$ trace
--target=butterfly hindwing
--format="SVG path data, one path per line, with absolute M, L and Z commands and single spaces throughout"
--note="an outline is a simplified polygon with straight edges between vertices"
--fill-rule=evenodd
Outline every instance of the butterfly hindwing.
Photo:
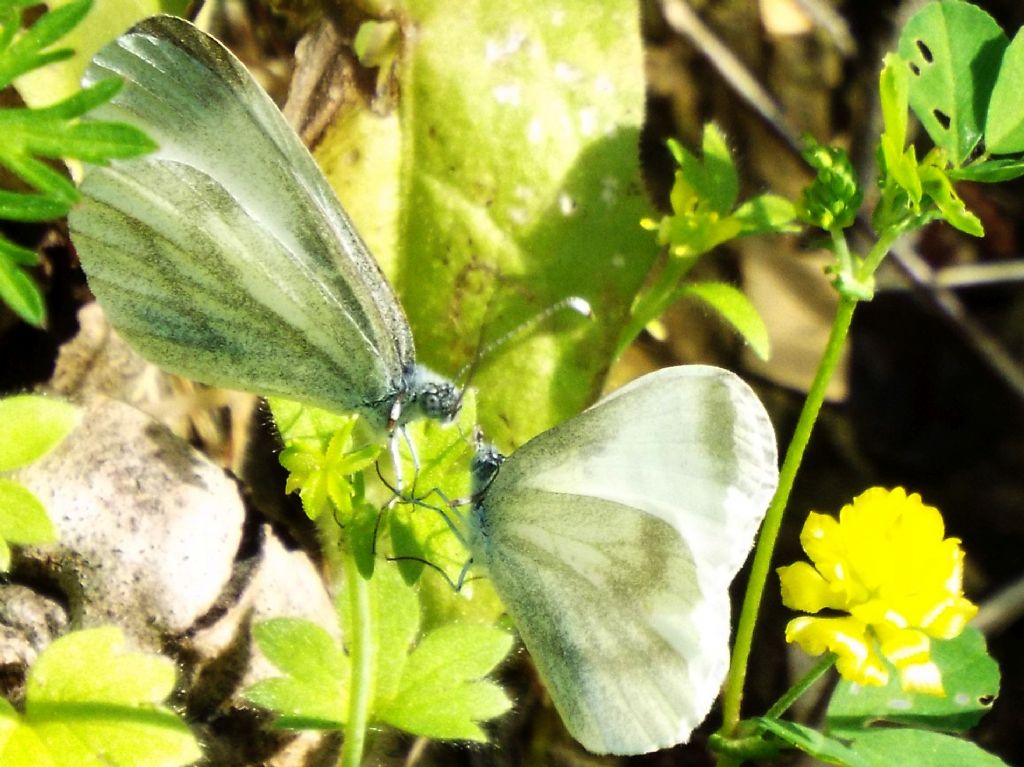
M 484 565 L 521 633 L 570 732 L 590 751 L 628 754 L 645 752 L 683 742 L 709 711 L 727 669 L 730 616 L 728 586 L 748 552 L 777 480 L 774 434 L 764 409 L 749 388 L 732 374 L 714 367 L 686 366 L 652 373 L 622 388 L 586 412 L 533 439 L 506 460 L 474 512 L 471 542 L 475 559 Z

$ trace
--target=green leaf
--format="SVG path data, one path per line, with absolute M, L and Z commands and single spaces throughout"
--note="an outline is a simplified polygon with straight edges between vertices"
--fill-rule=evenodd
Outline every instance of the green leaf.
M 0 696 L 0 763 L 6 767 L 55 767 L 55 763 L 46 747 L 8 701 Z
M 382 706 L 379 715 L 383 721 L 408 732 L 431 738 L 487 741 L 487 736 L 477 723 L 494 718 L 509 710 L 511 703 L 504 691 L 495 683 L 481 678 L 492 670 L 508 653 L 512 645 L 512 635 L 495 628 L 469 624 L 449 624 L 432 632 L 422 639 L 407 661 L 399 690 L 393 698 Z
M 26 688 L 26 723 L 48 750 L 55 767 L 97 767 L 114 764 L 124 767 L 176 767 L 194 762 L 202 756 L 197 742 L 185 723 L 169 708 L 160 704 L 173 690 L 176 672 L 174 662 L 163 657 L 128 651 L 122 631 L 117 626 L 73 632 L 55 641 L 41 654 L 29 672 Z
M 5 50 L 0 51 L 0 88 L 7 87 L 17 76 L 52 62 L 68 58 L 72 53 L 66 49 L 44 51 L 47 47 L 65 35 L 82 20 L 91 7 L 91 0 L 76 0 L 60 8 L 54 8 L 41 16 Z
M 954 165 L 959 166 L 967 160 L 981 138 L 991 95 L 1004 52 L 1009 42 L 999 25 L 983 10 L 962 0 L 945 0 L 927 5 L 910 19 L 900 37 L 898 51 L 910 68 L 910 105 L 936 145 L 946 150 Z
M 180 14 L 187 10 L 188 0 L 96 0 L 85 19 L 61 37 L 62 46 L 73 51 L 73 55 L 43 68 L 32 71 L 19 77 L 15 84 L 25 103 L 32 107 L 40 107 L 65 98 L 77 92 L 87 64 L 100 48 L 143 18 L 162 12 Z M 50 7 L 67 6 L 70 0 L 51 0 Z
M 944 169 L 928 163 L 926 159 L 919 169 L 923 193 L 932 201 L 939 210 L 943 219 L 956 228 L 968 234 L 978 237 L 984 236 L 984 230 L 980 220 L 969 210 L 956 192 L 949 177 Z
M 245 690 L 244 697 L 251 702 L 281 714 L 275 726 L 292 729 L 340 729 L 347 718 L 347 698 L 350 670 L 348 658 L 334 639 L 321 627 L 309 621 L 290 618 L 277 618 L 255 624 L 252 636 L 262 652 L 285 676 L 261 680 Z
M 959 767 L 1006 767 L 1006 762 L 983 750 L 972 742 L 945 734 L 913 729 L 876 729 L 863 732 L 851 740 L 850 746 L 859 756 L 866 767 L 891 767 L 896 764 L 902 767 L 935 767 L 939 765 L 955 765 Z
M 42 327 L 46 316 L 44 299 L 38 287 L 29 276 L 14 262 L 14 258 L 24 259 L 30 257 L 35 260 L 35 253 L 18 247 L 0 238 L 0 299 L 25 321 L 38 327 Z M 0 447 L 0 453 L 4 448 Z
M 840 765 L 847 767 L 873 767 L 872 763 L 865 759 L 845 742 L 823 734 L 811 728 L 792 722 L 765 717 L 753 719 L 759 727 L 781 739 L 796 748 L 827 764 Z
M 710 282 L 684 284 L 680 290 L 680 296 L 692 296 L 704 302 L 735 328 L 750 345 L 756 355 L 766 361 L 770 355 L 770 341 L 767 328 L 757 310 L 743 292 L 726 283 Z
M 906 144 L 908 120 L 909 90 L 909 69 L 907 63 L 892 52 L 886 54 L 883 60 L 883 67 L 880 77 L 880 90 L 879 95 L 883 118 L 884 132 L 890 139 L 894 147 L 901 152 Z
M 19 395 L 0 399 L 0 471 L 16 469 L 36 461 L 59 444 L 77 424 L 80 416 L 78 409 L 70 404 L 54 398 L 32 395 Z
M 983 183 L 996 183 L 1011 180 L 1024 175 L 1024 159 L 1011 159 L 1007 158 L 987 161 L 949 170 L 948 175 L 954 181 L 965 180 Z
M 377 658 L 375 682 L 376 700 L 378 705 L 395 697 L 401 686 L 410 647 L 415 640 L 420 629 L 420 608 L 415 590 L 404 582 L 396 567 L 386 566 L 377 569 L 375 576 L 371 582 L 375 642 L 377 649 Z
M 986 149 L 991 154 L 1008 154 L 1024 151 L 1024 103 L 1019 96 L 1024 82 L 1024 30 L 1019 30 L 1003 56 L 989 104 L 984 129 Z
M 31 186 L 60 202 L 70 205 L 78 200 L 78 192 L 72 183 L 64 176 L 45 163 L 30 155 L 21 141 L 24 137 L 15 135 L 11 131 L 5 138 L 6 145 L 0 148 L 0 163 L 8 168 L 12 173 Z
M 34 222 L 50 220 L 66 215 L 70 208 L 69 202 L 64 199 L 58 199 L 48 195 L 23 193 L 0 190 L 0 219 L 12 221 Z
M 511 703 L 495 683 L 482 679 L 509 651 L 512 636 L 495 628 L 471 624 L 448 624 L 419 638 L 420 612 L 416 591 L 404 582 L 395 566 L 375 567 L 375 576 L 367 582 L 370 592 L 370 639 L 365 649 L 374 655 L 372 687 L 362 692 L 371 696 L 370 718 L 416 734 L 437 738 L 486 739 L 478 723 L 504 713 Z M 269 659 L 290 676 L 264 680 L 245 691 L 246 699 L 282 714 L 276 726 L 294 728 L 342 728 L 346 717 L 350 678 L 349 660 L 326 632 L 305 620 L 277 619 L 259 624 L 253 632 L 257 642 Z M 357 627 L 344 592 L 338 598 L 340 620 L 352 633 L 368 627 Z
M 48 158 L 73 158 L 96 164 L 106 163 L 111 158 L 135 157 L 154 151 L 158 145 L 138 128 L 126 124 L 106 122 L 69 122 L 70 118 L 59 115 L 65 105 L 57 105 L 54 114 L 47 110 L 9 109 L 0 112 L 0 127 L 5 133 L 5 161 L 11 154 L 32 155 Z
M 699 199 L 711 210 L 723 215 L 729 214 L 736 202 L 739 184 L 738 175 L 724 135 L 714 122 L 705 123 L 702 141 L 702 158 L 699 159 L 675 140 L 669 139 L 668 146 L 689 186 Z
M 761 233 L 796 232 L 800 230 L 799 226 L 793 223 L 796 217 L 796 208 L 790 200 L 775 194 L 767 193 L 753 197 L 741 204 L 732 214 L 732 218 L 741 225 L 738 236 L 743 236 Z
M 396 288 L 413 328 L 420 362 L 451 376 L 472 359 L 480 344 L 499 337 L 569 295 L 599 300 L 602 311 L 596 321 L 585 321 L 570 312 L 559 313 L 530 334 L 489 354 L 477 369 L 481 423 L 489 437 L 503 447 L 518 444 L 590 404 L 600 392 L 622 323 L 657 254 L 654 242 L 635 236 L 635 222 L 650 213 L 639 169 L 637 146 L 644 113 L 643 57 L 636 4 L 631 0 L 570 0 L 559 5 L 406 0 L 395 7 L 403 29 L 416 29 L 415 45 L 404 40 L 396 71 L 400 94 L 396 125 L 364 118 L 353 132 L 338 126 L 317 150 L 342 200 Z M 376 158 L 353 167 L 347 163 L 353 155 Z M 351 135 L 366 137 L 358 146 L 344 143 Z M 399 198 L 400 211 L 389 207 Z
M 0 260 L 5 260 L 17 265 L 24 266 L 34 266 L 39 264 L 39 256 L 35 251 L 13 244 L 0 236 Z
M 876 722 L 922 726 L 935 730 L 962 732 L 974 726 L 991 708 L 999 689 L 999 667 L 988 653 L 983 635 L 975 629 L 969 627 L 957 638 L 950 640 L 932 640 L 932 658 L 942 671 L 945 697 L 905 692 L 901 689 L 896 671 L 890 674 L 890 683 L 885 687 L 860 686 L 841 680 L 831 699 L 827 714 L 829 730 L 846 732 L 861 731 Z
M 43 505 L 33 493 L 22 485 L 9 479 L 0 478 L 0 537 L 9 543 L 20 544 L 37 544 L 57 541 L 57 535 Z

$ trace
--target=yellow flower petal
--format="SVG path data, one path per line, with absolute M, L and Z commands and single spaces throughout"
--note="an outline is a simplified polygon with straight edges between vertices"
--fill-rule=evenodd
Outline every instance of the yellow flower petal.
M 815 613 L 827 608 L 842 609 L 848 605 L 843 594 L 838 594 L 830 588 L 830 584 L 823 578 L 821 574 L 808 563 L 799 562 L 789 566 L 781 567 L 777 569 L 781 584 L 783 605 L 802 612 Z
M 942 694 L 941 672 L 930 660 L 930 637 L 948 639 L 957 636 L 978 609 L 962 595 L 963 551 L 957 538 L 947 538 L 940 511 L 923 503 L 921 497 L 901 489 L 870 488 L 841 509 L 837 519 L 811 512 L 801 533 L 801 541 L 814 566 L 802 562 L 778 569 L 785 605 L 813 614 L 827 608 L 849 612 L 846 618 L 797 618 L 787 626 L 787 640 L 798 643 L 807 653 L 816 654 L 829 650 L 837 654 L 837 669 L 846 678 L 865 684 L 886 684 L 888 675 L 882 656 L 896 666 L 906 689 Z
M 800 535 L 801 545 L 815 566 L 827 580 L 841 579 L 844 575 L 841 568 L 837 571 L 836 565 L 843 561 L 845 553 L 839 525 L 835 519 L 827 515 L 810 512 Z
M 798 644 L 808 655 L 817 656 L 828 650 L 837 655 L 836 668 L 844 678 L 861 684 L 879 686 L 886 684 L 889 678 L 886 668 L 869 643 L 864 624 L 852 618 L 816 618 L 802 617 L 791 620 L 786 629 L 786 641 Z
M 925 629 L 930 636 L 940 639 L 953 639 L 962 632 L 966 625 L 978 612 L 978 607 L 965 598 L 957 596 L 951 598 L 941 605 L 932 613 L 926 616 L 920 625 Z

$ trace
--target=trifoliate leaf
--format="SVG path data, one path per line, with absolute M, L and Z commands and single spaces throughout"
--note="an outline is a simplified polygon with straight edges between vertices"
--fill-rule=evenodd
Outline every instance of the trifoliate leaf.
M 197 761 L 202 754 L 194 737 L 182 720 L 162 703 L 173 690 L 176 672 L 174 663 L 167 658 L 129 651 L 120 628 L 107 627 L 74 632 L 58 639 L 43 652 L 30 670 L 27 682 L 25 721 L 48 751 L 55 767 L 107 767 L 113 763 L 121 767 L 178 767 Z
M 54 398 L 32 395 L 19 395 L 0 399 L 0 471 L 12 470 L 22 467 L 39 459 L 62 441 L 78 422 L 80 412 L 73 405 Z
M 739 184 L 738 175 L 724 135 L 714 122 L 705 124 L 702 142 L 702 158 L 698 158 L 675 140 L 670 139 L 668 145 L 688 186 L 693 192 L 706 206 L 708 210 L 723 215 L 729 214 L 736 202 Z
M 960 0 L 945 0 L 926 4 L 904 27 L 898 45 L 899 55 L 907 62 L 911 73 L 909 95 L 911 107 L 936 145 L 943 148 L 957 167 L 967 160 L 981 138 L 991 94 L 1004 52 L 1009 42 L 1002 30 L 992 17 L 979 7 Z
M 348 659 L 340 646 L 324 629 L 312 622 L 293 618 L 277 618 L 255 624 L 252 635 L 262 652 L 285 676 L 261 680 L 245 690 L 244 697 L 251 702 L 280 714 L 275 726 L 292 729 L 338 729 L 346 722 L 350 667 Z

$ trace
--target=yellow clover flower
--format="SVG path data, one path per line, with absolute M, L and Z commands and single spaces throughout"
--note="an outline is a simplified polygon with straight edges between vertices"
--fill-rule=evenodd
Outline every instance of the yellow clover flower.
M 802 562 L 778 569 L 784 605 L 803 612 L 816 613 L 826 609 L 849 614 L 837 617 L 799 617 L 787 624 L 786 638 L 814 656 L 829 650 L 837 655 L 837 669 L 844 678 L 865 685 L 886 685 L 890 676 L 882 656 L 897 668 L 904 691 L 944 695 L 940 670 L 930 659 L 930 638 L 951 639 L 959 634 L 978 608 L 962 596 L 963 552 L 958 538 L 944 538 L 944 524 L 938 509 L 923 504 L 919 495 L 876 487 L 868 490 L 842 508 L 838 518 L 811 512 L 799 538 L 813 565 Z

